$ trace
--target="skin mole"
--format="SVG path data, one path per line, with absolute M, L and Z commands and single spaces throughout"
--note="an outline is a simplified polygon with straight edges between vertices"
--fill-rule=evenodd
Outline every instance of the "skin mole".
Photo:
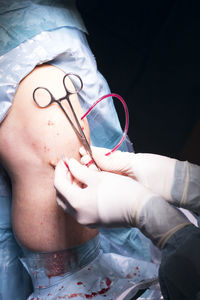
M 55 124 L 50 120 L 48 120 L 48 126 L 53 126 Z

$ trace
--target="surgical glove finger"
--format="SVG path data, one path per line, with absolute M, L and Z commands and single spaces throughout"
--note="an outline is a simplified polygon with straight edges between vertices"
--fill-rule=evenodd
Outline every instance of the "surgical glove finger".
M 85 150 L 83 147 L 81 147 L 79 152 L 81 153 L 79 154 L 84 155 L 81 158 L 81 162 L 84 166 L 85 165 L 92 170 L 98 170 L 96 165 L 95 165 L 94 161 L 91 157 Z
M 125 152 L 120 151 L 118 150 L 112 153 L 107 156 L 105 155 L 111 151 L 110 149 L 95 147 L 91 147 L 93 157 L 98 166 L 102 170 L 128 176 L 134 178 L 134 175 L 132 171 L 132 165 L 131 161 L 133 153 Z M 87 154 L 83 148 L 82 146 L 80 149 L 80 153 L 82 156 L 81 161 L 84 165 L 88 163 L 88 158 Z
M 71 189 L 69 188 L 73 188 L 73 185 L 77 185 L 76 179 L 75 181 L 67 168 L 64 164 L 63 160 L 62 160 L 57 164 L 55 172 L 56 176 L 55 175 L 54 186 L 56 183 L 57 188 L 56 199 L 57 204 L 66 212 L 72 211 L 71 212 L 71 214 L 74 213 L 70 205 L 69 204 L 62 195 L 65 194 L 66 189 L 68 191 Z M 62 178 L 62 180 L 58 180 L 61 178 Z M 61 192 L 58 192 L 58 188 L 59 190 Z
M 88 188 L 88 184 L 91 187 L 95 186 L 95 182 L 98 182 L 98 172 L 89 170 L 88 168 L 80 164 L 76 160 L 72 159 L 68 161 L 69 171 L 61 160 L 58 164 L 55 169 L 54 181 L 54 185 L 56 189 L 59 196 L 57 201 L 60 206 L 65 211 L 70 214 L 80 223 L 86 225 L 95 225 L 99 223 L 98 212 L 97 207 L 96 194 L 95 189 Z M 73 177 L 73 181 L 70 180 L 70 176 Z M 87 172 L 91 173 L 89 177 Z

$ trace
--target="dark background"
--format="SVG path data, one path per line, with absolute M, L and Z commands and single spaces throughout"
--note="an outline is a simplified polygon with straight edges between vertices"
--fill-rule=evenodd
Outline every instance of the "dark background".
M 89 33 L 88 42 L 96 58 L 98 68 L 108 82 L 112 92 L 120 94 L 127 103 L 130 115 L 130 124 L 128 134 L 136 152 L 150 152 L 170 156 L 200 164 L 200 29 L 200 6 L 199 1 L 176 1 L 170 0 L 154 1 L 142 0 L 138 1 L 90 0 L 78 0 L 77 4 Z M 116 102 L 117 111 L 123 127 L 124 117 L 123 108 Z

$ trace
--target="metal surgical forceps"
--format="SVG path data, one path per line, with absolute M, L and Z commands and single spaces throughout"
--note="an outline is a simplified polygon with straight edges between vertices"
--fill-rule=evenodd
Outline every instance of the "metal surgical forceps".
M 58 104 L 64 113 L 78 137 L 84 147 L 86 151 L 90 156 L 92 159 L 92 152 L 90 146 L 84 133 L 79 122 L 70 100 L 70 95 L 77 94 L 82 90 L 83 84 L 82 80 L 81 79 L 77 74 L 69 73 L 63 77 L 63 85 L 66 92 L 65 96 L 62 97 L 58 99 L 56 99 L 48 89 L 44 87 L 37 87 L 33 92 L 33 98 L 35 102 L 39 107 L 44 108 L 48 107 L 49 106 L 54 102 Z M 76 127 L 68 115 L 63 106 L 61 102 L 63 100 L 67 100 L 68 103 L 75 119 L 78 129 Z M 69 90 L 66 85 L 66 79 L 68 78 L 71 80 L 73 84 L 74 90 Z
M 97 167 L 99 169 L 95 162 L 93 158 L 91 149 L 86 137 L 82 129 L 74 110 L 72 104 L 70 100 L 70 95 L 77 94 L 82 90 L 83 84 L 82 80 L 79 75 L 72 73 L 67 73 L 63 78 L 63 83 L 66 93 L 66 95 L 58 99 L 55 98 L 47 88 L 43 87 L 37 87 L 33 92 L 33 98 L 35 102 L 39 107 L 44 108 L 49 107 L 52 103 L 56 102 L 60 107 L 64 113 L 71 125 L 88 154 L 91 156 L 91 160 L 88 165 L 94 163 Z M 106 154 L 106 156 L 117 150 L 124 140 L 126 136 L 128 130 L 129 120 L 129 115 L 127 106 L 123 98 L 119 94 L 111 93 L 103 96 L 95 102 L 93 104 L 88 110 L 81 118 L 81 120 L 85 118 L 94 108 L 100 102 L 105 99 L 110 99 L 114 97 L 119 99 L 123 105 L 125 111 L 125 115 L 126 119 L 124 132 L 120 140 L 114 148 Z M 65 110 L 62 105 L 61 101 L 66 99 L 70 107 L 75 119 L 78 129 L 75 126 Z M 69 90 L 66 86 L 66 78 L 70 78 L 74 86 L 74 90 Z

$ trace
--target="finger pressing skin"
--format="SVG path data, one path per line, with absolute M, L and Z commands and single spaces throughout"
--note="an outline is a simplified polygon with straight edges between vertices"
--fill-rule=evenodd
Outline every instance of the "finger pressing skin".
M 76 160 L 72 158 L 69 161 L 68 159 L 68 163 L 70 171 L 72 174 L 79 182 L 87 185 L 87 175 L 89 170 L 88 169 L 86 166 L 82 165 Z

